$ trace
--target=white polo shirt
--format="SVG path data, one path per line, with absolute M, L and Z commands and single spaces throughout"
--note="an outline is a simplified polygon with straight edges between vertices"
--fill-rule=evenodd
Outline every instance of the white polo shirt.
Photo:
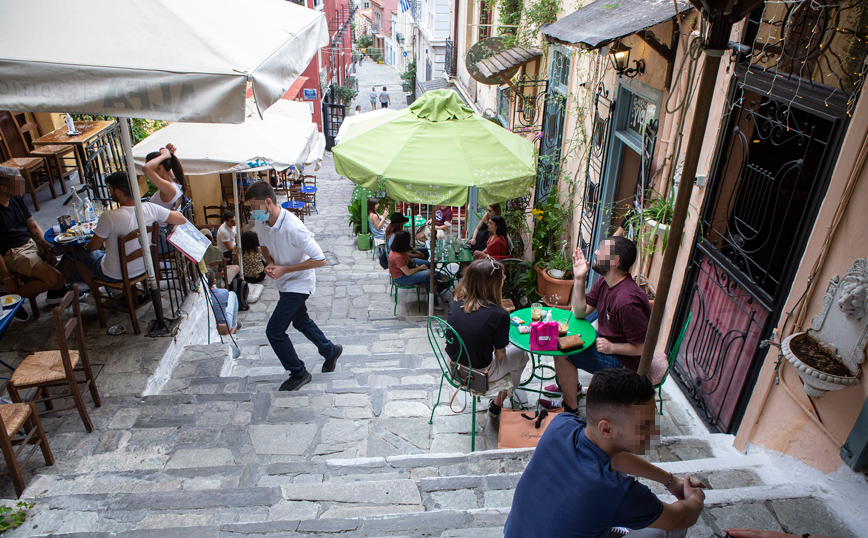
M 281 209 L 280 215 L 273 226 L 269 226 L 267 222 L 255 221 L 255 230 L 259 238 L 261 246 L 265 247 L 276 265 L 285 266 L 298 264 L 308 259 L 312 259 L 317 261 L 326 259 L 323 252 L 315 240 L 313 235 L 297 217 L 285 209 Z M 280 291 L 306 294 L 311 295 L 315 290 L 316 278 L 314 269 L 286 273 L 276 281 Z

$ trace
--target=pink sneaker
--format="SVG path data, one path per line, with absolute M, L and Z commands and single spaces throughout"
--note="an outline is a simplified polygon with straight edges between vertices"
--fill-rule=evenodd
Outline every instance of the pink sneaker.
M 562 401 L 559 399 L 554 401 L 540 398 L 539 402 L 540 406 L 550 411 L 556 409 L 563 408 Z
M 545 386 L 544 389 L 545 392 L 556 394 L 560 394 L 562 393 L 559 386 L 556 384 L 550 384 L 552 385 Z M 582 384 L 578 382 L 577 390 L 577 394 L 582 394 Z

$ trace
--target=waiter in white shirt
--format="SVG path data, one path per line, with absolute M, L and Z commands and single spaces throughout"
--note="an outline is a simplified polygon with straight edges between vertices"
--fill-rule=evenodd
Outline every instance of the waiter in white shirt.
M 305 302 L 315 289 L 315 268 L 326 265 L 325 256 L 311 233 L 297 217 L 277 204 L 277 198 L 272 188 L 267 182 L 257 181 L 246 190 L 244 201 L 250 205 L 263 256 L 266 261 L 265 271 L 267 276 L 275 280 L 280 292 L 280 298 L 269 320 L 266 330 L 266 335 L 275 353 L 290 376 L 280 387 L 280 391 L 293 391 L 310 382 L 312 378 L 304 363 L 298 356 L 286 332 L 290 323 L 315 345 L 325 360 L 321 371 L 325 373 L 333 371 L 337 360 L 342 352 L 342 345 L 331 343 L 308 315 Z

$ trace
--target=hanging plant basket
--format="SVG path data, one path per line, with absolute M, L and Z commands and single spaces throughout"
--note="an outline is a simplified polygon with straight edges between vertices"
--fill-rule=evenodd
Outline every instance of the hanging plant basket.
M 848 386 L 853 386 L 859 383 L 859 376 L 853 376 L 837 355 L 834 349 L 820 342 L 806 332 L 800 332 L 791 335 L 784 340 L 781 345 L 782 352 L 786 358 L 795 368 L 803 383 L 806 393 L 813 398 L 820 398 L 828 391 L 840 390 Z

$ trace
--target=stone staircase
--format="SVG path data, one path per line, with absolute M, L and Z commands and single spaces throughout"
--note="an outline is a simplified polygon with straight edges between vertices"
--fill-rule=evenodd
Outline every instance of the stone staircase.
M 469 453 L 470 407 L 458 416 L 448 410 L 448 392 L 431 425 L 428 420 L 440 373 L 429 352 L 423 324 L 413 320 L 322 327 L 325 333 L 346 347 L 335 373 L 319 374 L 321 360 L 309 365 L 315 380 L 295 394 L 275 391 L 286 377 L 266 342 L 263 320 L 247 319 L 238 339 L 242 358 L 233 361 L 227 344 L 187 347 L 172 377 L 159 394 L 150 396 L 109 396 L 91 413 L 97 430 L 85 433 L 75 413 L 45 419 L 57 463 L 29 479 L 25 497 L 39 497 L 24 526 L 7 533 L 9 537 L 50 535 L 79 536 L 317 536 L 321 535 L 475 537 L 501 536 L 519 477 L 533 453 L 529 450 L 496 450 L 496 437 L 482 411 L 477 418 L 477 453 Z M 733 525 L 782 530 L 802 530 L 805 521 L 815 522 L 810 531 L 838 537 L 854 536 L 828 508 L 816 486 L 795 484 L 774 469 L 765 453 L 741 454 L 732 448 L 731 435 L 687 434 L 668 408 L 663 420 L 664 437 L 647 456 L 671 473 L 690 473 L 708 484 L 707 509 L 688 537 L 723 536 L 722 529 Z M 316 357 L 315 350 L 307 342 L 298 344 L 300 356 Z M 665 500 L 674 500 L 658 483 L 648 485 Z

